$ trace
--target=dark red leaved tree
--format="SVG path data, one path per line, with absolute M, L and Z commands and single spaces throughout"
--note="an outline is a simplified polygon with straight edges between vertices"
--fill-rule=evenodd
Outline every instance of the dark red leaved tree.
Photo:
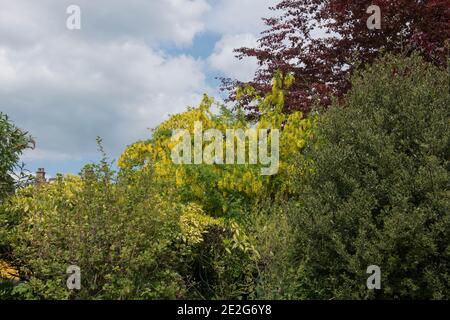
M 283 0 L 273 8 L 276 17 L 264 19 L 267 29 L 259 40 L 259 48 L 241 48 L 236 50 L 238 58 L 256 57 L 259 63 L 259 68 L 250 84 L 261 93 L 269 92 L 272 77 L 275 71 L 279 70 L 284 73 L 291 72 L 295 75 L 296 81 L 286 98 L 286 111 L 301 110 L 308 112 L 314 103 L 319 101 L 321 105 L 329 105 L 332 96 L 341 97 L 349 90 L 348 75 L 356 68 L 372 62 L 381 52 L 406 53 L 416 50 L 422 53 L 425 59 L 443 67 L 447 66 L 448 42 L 450 31 L 450 0 Z M 372 14 L 366 11 L 372 4 L 381 8 L 381 29 L 370 30 L 367 25 L 367 20 Z M 230 90 L 230 100 L 235 98 L 233 89 L 245 84 L 233 79 L 223 79 L 223 90 Z M 244 105 L 251 111 L 251 106 L 243 99 Z

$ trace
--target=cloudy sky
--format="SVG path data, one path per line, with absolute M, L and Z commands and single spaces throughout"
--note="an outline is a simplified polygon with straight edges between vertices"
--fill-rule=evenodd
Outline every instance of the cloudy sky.
M 241 62 L 234 58 L 233 49 L 243 46 L 255 46 L 258 35 L 264 28 L 261 18 L 272 15 L 267 8 L 278 1 L 271 0 L 22 0 L 0 0 L 0 111 L 6 113 L 19 126 L 29 131 L 37 141 L 37 149 L 25 153 L 23 160 L 31 171 L 44 166 L 52 177 L 56 173 L 77 173 L 82 165 L 98 158 L 95 142 L 96 136 L 102 136 L 107 152 L 116 159 L 127 145 L 137 140 L 149 138 L 149 130 L 172 114 L 183 111 L 188 106 L 196 106 L 204 92 L 218 97 L 218 81 L 214 78 L 224 76 L 245 80 L 251 78 L 257 63 L 249 58 Z M 67 9 L 71 4 L 81 7 L 81 30 L 70 30 L 66 28 Z

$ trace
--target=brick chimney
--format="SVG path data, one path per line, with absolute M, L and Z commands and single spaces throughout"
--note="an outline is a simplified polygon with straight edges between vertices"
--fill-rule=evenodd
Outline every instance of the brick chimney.
M 36 183 L 37 185 L 41 185 L 46 183 L 46 176 L 45 178 L 46 173 L 44 168 L 38 168 L 37 172 L 36 173 Z

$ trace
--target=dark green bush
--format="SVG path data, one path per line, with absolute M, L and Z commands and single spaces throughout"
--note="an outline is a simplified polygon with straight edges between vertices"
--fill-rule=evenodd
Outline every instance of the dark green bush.
M 8 260 L 10 251 L 10 246 L 6 238 L 7 230 L 14 224 L 19 223 L 19 217 L 6 216 L 3 209 L 3 205 L 8 197 L 14 193 L 15 189 L 21 185 L 26 183 L 30 180 L 30 176 L 24 173 L 24 166 L 19 161 L 22 153 L 25 149 L 31 147 L 33 142 L 30 136 L 13 124 L 7 116 L 0 112 L 0 297 L 7 296 L 11 289 L 11 282 L 6 282 L 1 278 L 6 274 L 2 269 L 7 263 L 3 260 Z
M 449 77 L 448 73 L 424 62 L 416 55 L 408 58 L 387 56 L 352 78 L 353 88 L 346 98 L 344 107 L 335 107 L 324 114 L 318 124 L 316 136 L 305 155 L 313 165 L 306 167 L 306 177 L 298 176 L 298 201 L 291 200 L 288 212 L 295 229 L 295 257 L 298 269 L 298 296 L 323 299 L 338 298 L 437 299 L 450 298 L 450 191 L 449 187 L 450 143 L 450 110 Z M 381 268 L 382 290 L 367 290 L 366 285 L 368 265 L 377 265 Z
M 22 168 L 19 163 L 20 156 L 25 149 L 29 147 L 32 141 L 28 134 L 15 126 L 6 115 L 0 112 L 0 204 L 7 195 L 13 192 L 15 184 L 14 175 L 16 175 L 16 179 L 22 178 L 21 173 L 18 173 Z

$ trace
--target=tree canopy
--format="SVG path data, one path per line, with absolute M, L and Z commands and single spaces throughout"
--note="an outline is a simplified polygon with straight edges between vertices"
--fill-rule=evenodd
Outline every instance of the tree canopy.
M 272 8 L 274 17 L 264 19 L 267 28 L 262 34 L 257 48 L 242 48 L 235 50 L 239 58 L 254 57 L 258 60 L 259 67 L 252 81 L 246 84 L 233 79 L 223 79 L 223 90 L 230 90 L 230 100 L 236 99 L 235 86 L 251 85 L 261 93 L 270 92 L 272 74 L 278 70 L 285 74 L 292 72 L 297 80 L 287 96 L 285 107 L 286 111 L 298 110 L 310 111 L 314 104 L 330 105 L 332 96 L 342 97 L 352 87 L 348 77 L 356 68 L 372 63 L 382 52 L 399 53 L 406 53 L 414 50 L 420 52 L 426 60 L 442 67 L 446 66 L 449 49 L 450 27 L 450 9 L 448 0 L 363 0 L 359 1 L 347 0 L 283 0 Z M 378 5 L 381 10 L 381 29 L 370 30 L 367 26 L 367 21 L 371 14 L 366 11 L 372 5 Z M 250 110 L 256 111 L 249 100 L 240 101 Z M 326 32 L 326 36 L 317 34 Z
M 24 150 L 32 145 L 32 140 L 28 134 L 14 125 L 5 114 L 0 113 L 0 203 L 5 196 L 13 191 L 16 180 L 20 178 L 20 173 L 14 172 L 21 169 L 19 162 L 20 156 Z

